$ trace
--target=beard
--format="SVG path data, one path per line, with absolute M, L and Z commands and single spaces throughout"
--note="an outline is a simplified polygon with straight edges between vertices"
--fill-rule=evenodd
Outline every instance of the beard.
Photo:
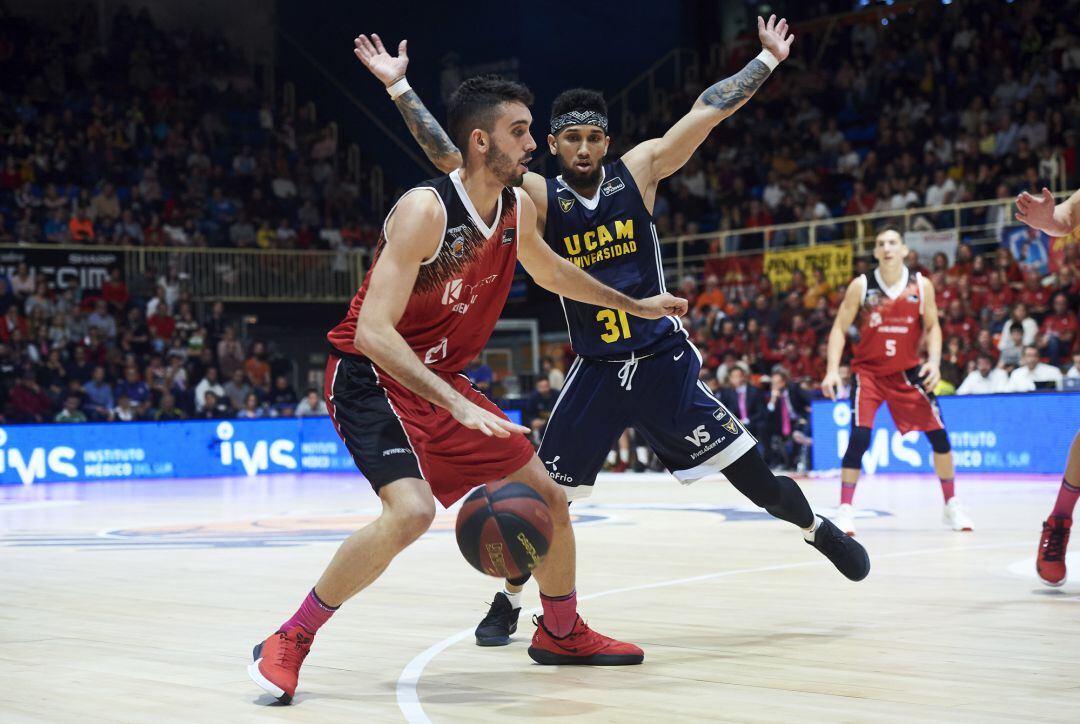
M 493 145 L 491 151 L 485 158 L 485 164 L 487 168 L 504 186 L 519 187 L 523 185 L 524 174 L 517 171 L 518 162 L 513 160 L 510 156 L 502 151 L 497 146 Z
M 570 187 L 576 190 L 583 189 L 591 189 L 598 185 L 602 174 L 602 165 L 598 163 L 594 170 L 587 173 L 578 172 L 575 168 L 560 164 L 562 178 Z

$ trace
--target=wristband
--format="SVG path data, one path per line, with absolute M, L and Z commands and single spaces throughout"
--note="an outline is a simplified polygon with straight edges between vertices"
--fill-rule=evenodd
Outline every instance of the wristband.
M 411 89 L 406 77 L 403 76 L 397 80 L 386 88 L 386 89 L 392 100 L 395 100 L 402 95 Z
M 780 61 L 767 49 L 763 49 L 756 57 L 756 59 L 762 62 L 772 71 L 779 65 Z

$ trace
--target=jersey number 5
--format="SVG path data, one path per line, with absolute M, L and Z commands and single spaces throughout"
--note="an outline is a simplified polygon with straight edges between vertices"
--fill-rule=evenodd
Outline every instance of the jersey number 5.
M 602 309 L 596 314 L 596 320 L 604 325 L 604 332 L 599 336 L 605 343 L 612 343 L 622 339 L 628 339 L 631 335 L 627 314 L 622 310 Z
M 897 352 L 897 339 L 885 339 L 885 354 L 889 357 L 896 356 Z

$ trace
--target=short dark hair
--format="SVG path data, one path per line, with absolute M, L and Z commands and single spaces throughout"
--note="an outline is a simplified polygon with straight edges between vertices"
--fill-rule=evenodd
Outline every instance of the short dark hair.
M 903 241 L 903 233 L 897 225 L 893 224 L 885 224 L 878 229 L 875 235 L 875 239 L 882 234 L 891 231 L 897 233 Z
M 608 112 L 606 101 L 600 92 L 594 90 L 582 88 L 573 88 L 560 93 L 552 103 L 551 118 L 555 118 L 571 111 L 592 111 L 607 116 Z
M 483 75 L 467 79 L 451 94 L 448 104 L 448 129 L 452 139 L 464 156 L 467 152 L 469 135 L 476 127 L 491 132 L 497 115 L 497 107 L 503 103 L 520 102 L 527 106 L 533 103 L 533 94 L 525 85 L 496 75 Z

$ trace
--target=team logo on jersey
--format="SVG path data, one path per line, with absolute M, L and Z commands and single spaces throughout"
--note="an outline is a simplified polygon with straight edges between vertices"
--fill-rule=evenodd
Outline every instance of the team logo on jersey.
M 865 301 L 868 306 L 877 306 L 882 302 L 880 290 L 873 289 L 867 291 Z
M 441 300 L 443 305 L 453 305 L 451 311 L 464 315 L 478 298 L 478 294 L 476 290 L 493 282 L 498 278 L 499 274 L 493 274 L 479 280 L 474 284 L 465 284 L 462 279 L 452 279 L 447 282 Z
M 443 337 L 437 345 L 427 350 L 424 359 L 424 363 L 428 365 L 433 364 L 442 359 L 446 358 L 447 354 L 448 339 Z
M 870 328 L 875 328 L 881 325 L 883 320 L 881 314 L 876 311 L 871 313 L 870 318 L 868 323 Z
M 916 294 L 912 294 L 908 296 L 908 301 L 913 303 L 919 301 L 918 295 Z
M 730 417 L 724 408 L 719 408 L 713 412 L 714 419 L 721 423 L 722 427 L 730 433 L 733 434 L 738 434 L 738 427 L 734 419 Z
M 559 202 L 561 210 L 565 213 L 570 211 L 574 205 L 576 199 L 572 198 L 563 198 L 559 197 Z
M 622 181 L 620 177 L 614 177 L 604 183 L 601 187 L 601 191 L 604 196 L 610 196 L 624 189 L 625 185 Z
M 509 228 L 504 230 L 501 242 L 502 245 L 509 245 L 515 242 L 516 234 L 516 229 L 512 228 Z
M 449 250 L 452 256 L 459 259 L 464 255 L 464 236 L 457 236 L 450 242 Z

